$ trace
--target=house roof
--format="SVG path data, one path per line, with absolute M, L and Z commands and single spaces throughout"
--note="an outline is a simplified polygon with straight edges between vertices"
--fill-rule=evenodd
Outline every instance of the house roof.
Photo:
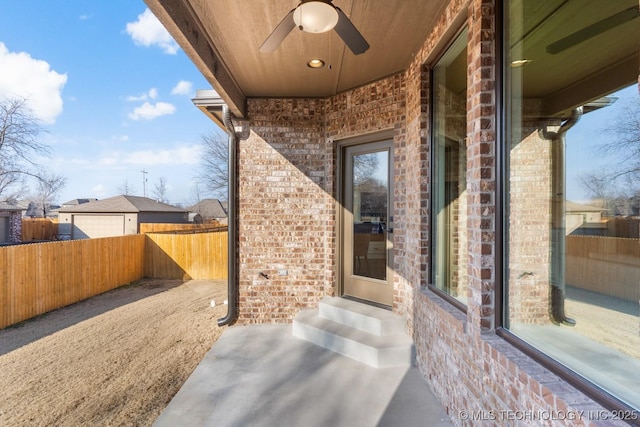
M 152 212 L 188 212 L 187 210 L 153 200 L 145 197 L 125 195 L 122 195 L 81 204 L 76 206 L 62 207 L 58 212 L 87 213 L 129 213 Z
M 62 207 L 73 206 L 99 200 L 96 198 L 78 198 L 62 203 Z
M 204 199 L 196 204 L 187 208 L 188 210 L 199 214 L 205 219 L 221 218 L 225 218 L 227 214 L 221 202 L 217 199 Z
M 602 212 L 607 210 L 607 209 L 595 206 L 585 205 L 570 201 L 565 201 L 565 212 Z
M 5 212 L 10 211 L 14 211 L 18 212 L 20 211 L 27 210 L 26 209 L 14 203 L 12 203 L 5 201 L 0 201 L 0 211 L 4 211 Z
M 358 55 L 353 54 L 334 30 L 319 34 L 310 34 L 293 28 L 276 50 L 270 53 L 260 52 L 261 45 L 289 12 L 298 5 L 298 0 L 236 0 L 232 1 L 172 0 L 144 0 L 149 7 L 224 101 L 237 118 L 247 118 L 246 104 L 249 98 L 326 98 L 406 70 L 424 46 L 428 36 L 434 28 L 446 19 L 443 14 L 448 3 L 459 4 L 450 0 L 332 0 L 332 4 L 342 10 L 371 46 L 368 50 Z M 617 16 L 628 13 L 637 13 L 624 2 L 564 2 L 559 7 L 555 1 L 529 2 L 521 12 L 528 17 L 524 29 L 514 22 L 513 34 L 522 35 L 523 55 L 531 82 L 525 89 L 524 97 L 541 99 L 545 114 L 553 115 L 570 112 L 572 108 L 584 104 L 585 88 L 589 88 L 592 101 L 638 77 L 638 69 L 636 52 L 639 28 L 635 20 L 627 18 L 617 31 L 606 31 L 599 34 L 602 46 L 607 46 L 606 55 L 583 55 L 572 49 L 554 50 L 555 45 L 563 43 L 568 34 L 578 33 L 594 25 L 594 16 Z M 460 7 L 458 16 L 451 17 L 446 32 L 430 46 L 428 58 L 420 58 L 430 65 L 464 25 L 467 14 L 465 7 Z M 314 57 L 325 60 L 325 68 L 313 69 L 305 64 Z M 461 61 L 460 72 L 466 72 L 466 64 Z M 548 69 L 556 70 L 551 78 Z M 548 49 L 535 49 L 548 44 Z

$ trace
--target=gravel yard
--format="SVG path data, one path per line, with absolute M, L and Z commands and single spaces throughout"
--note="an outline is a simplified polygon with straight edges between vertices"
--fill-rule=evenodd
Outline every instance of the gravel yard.
M 152 424 L 223 331 L 215 322 L 227 312 L 222 302 L 227 298 L 226 281 L 199 281 L 143 280 L 38 317 L 0 331 L 0 426 L 147 426 Z M 216 307 L 210 307 L 211 300 L 216 300 Z

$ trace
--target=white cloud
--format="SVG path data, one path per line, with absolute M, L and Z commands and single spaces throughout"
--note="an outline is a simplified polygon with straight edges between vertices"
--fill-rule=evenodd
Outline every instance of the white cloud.
M 149 99 L 156 99 L 158 96 L 158 92 L 156 88 L 151 88 L 148 92 L 137 96 L 129 96 L 125 99 L 128 101 L 133 102 L 141 101 L 145 101 Z
M 173 114 L 176 110 L 175 106 L 169 103 L 162 102 L 158 102 L 154 104 L 148 103 L 150 102 L 146 102 L 140 106 L 135 108 L 133 112 L 129 114 L 129 118 L 133 120 L 152 120 L 158 117 L 165 115 Z
M 173 95 L 191 95 L 192 91 L 192 83 L 188 81 L 182 80 L 180 80 L 172 90 L 171 93 Z
M 105 152 L 97 163 L 103 167 L 122 166 L 126 164 L 141 166 L 158 166 L 196 165 L 200 163 L 202 146 L 198 144 L 192 145 L 181 145 L 174 148 L 151 150 L 139 150 L 128 152 L 121 151 Z
M 149 166 L 158 165 L 178 165 L 182 164 L 193 165 L 199 164 L 201 155 L 201 145 L 192 145 L 190 146 L 182 146 L 171 149 L 153 150 L 142 150 L 136 151 L 126 154 L 122 160 L 124 163 Z
M 179 48 L 177 44 L 163 26 L 148 8 L 139 16 L 137 21 L 126 24 L 126 31 L 132 38 L 136 45 L 148 47 L 155 45 L 160 46 L 165 54 L 176 54 Z
M 67 81 L 67 75 L 56 73 L 46 61 L 35 59 L 25 52 L 16 53 L 10 52 L 4 44 L 0 41 L 0 92 L 0 97 L 15 98 L 13 97 L 27 98 L 27 104 L 37 118 L 51 125 L 62 112 L 63 108 L 63 101 L 60 93 Z
M 148 99 L 148 95 L 146 93 L 138 96 L 128 96 L 126 99 L 126 101 L 133 102 L 144 101 Z

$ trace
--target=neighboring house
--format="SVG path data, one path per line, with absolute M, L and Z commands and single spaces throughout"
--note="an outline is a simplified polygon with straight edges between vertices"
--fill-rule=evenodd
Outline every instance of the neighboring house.
M 55 204 L 51 204 L 47 203 L 43 209 L 43 203 L 35 201 L 31 201 L 28 205 L 27 209 L 24 216 L 32 218 L 43 218 L 46 212 L 46 218 L 54 219 L 58 217 L 58 210 L 60 206 Z
M 199 220 L 204 223 L 213 221 L 226 222 L 227 213 L 222 204 L 218 199 L 203 199 L 194 205 L 186 208 L 188 210 L 192 213 L 198 215 Z
M 236 321 L 241 324 L 289 322 L 303 309 L 316 307 L 325 296 L 347 296 L 386 307 L 406 319 L 406 328 L 414 341 L 418 366 L 457 425 L 472 425 L 478 418 L 460 419 L 460 413 L 496 417 L 491 425 L 554 423 L 571 426 L 572 421 L 538 418 L 503 418 L 517 414 L 550 416 L 572 410 L 640 409 L 637 368 L 640 356 L 620 353 L 612 339 L 588 340 L 565 311 L 564 242 L 565 142 L 568 128 L 591 122 L 594 109 L 612 105 L 608 96 L 625 87 L 634 104 L 638 103 L 640 16 L 638 0 L 600 1 L 566 0 L 458 0 L 390 1 L 335 0 L 371 46 L 347 46 L 336 31 L 313 35 L 297 29 L 290 11 L 294 1 L 238 0 L 230 2 L 144 0 L 215 90 L 199 91 L 193 103 L 228 133 L 230 148 L 229 230 L 231 269 L 229 315 L 220 322 Z M 348 41 L 359 37 L 327 1 L 313 3 L 341 21 L 335 29 Z M 377 243 L 378 253 L 356 250 L 361 241 Z M 287 36 L 282 43 L 262 43 L 273 33 Z M 598 423 L 592 418 L 575 421 L 578 425 Z M 637 317 L 625 328 L 637 329 Z M 604 321 L 601 327 L 621 329 Z
M 184 209 L 155 201 L 145 197 L 121 195 L 115 197 L 83 203 L 76 206 L 63 207 L 59 209 L 59 235 L 63 238 L 77 239 L 116 236 L 139 233 L 139 223 L 188 223 L 188 211 Z
M 595 206 L 585 205 L 569 201 L 566 201 L 566 234 L 590 236 L 603 236 L 607 235 L 607 222 L 602 220 L 602 214 L 606 209 Z
M 9 243 L 19 243 L 21 240 L 21 229 L 22 213 L 26 210 L 18 204 L 8 201 L 0 201 L 0 244 Z
M 85 203 L 93 202 L 99 200 L 96 198 L 78 198 L 62 203 L 62 208 L 70 207 L 74 207 Z

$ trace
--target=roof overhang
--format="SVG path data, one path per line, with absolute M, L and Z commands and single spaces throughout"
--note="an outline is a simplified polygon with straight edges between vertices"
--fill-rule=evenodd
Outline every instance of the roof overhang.
M 214 89 L 205 90 L 196 90 L 196 97 L 191 100 L 198 109 L 199 109 L 219 126 L 223 129 L 225 129 L 223 114 L 223 110 L 226 105 L 225 101 L 222 98 Z
M 377 0 L 331 0 L 334 6 L 340 8 L 371 46 L 365 53 L 355 55 L 334 30 L 319 34 L 311 34 L 294 28 L 273 52 L 261 52 L 259 48 L 287 14 L 299 4 L 299 0 L 244 0 L 222 1 L 198 0 L 145 0 L 146 3 L 227 105 L 230 112 L 238 119 L 247 119 L 247 100 L 251 98 L 326 98 L 406 70 L 420 51 L 449 0 L 407 0 L 399 1 Z M 310 68 L 306 63 L 315 58 L 324 60 L 326 66 L 319 69 Z

